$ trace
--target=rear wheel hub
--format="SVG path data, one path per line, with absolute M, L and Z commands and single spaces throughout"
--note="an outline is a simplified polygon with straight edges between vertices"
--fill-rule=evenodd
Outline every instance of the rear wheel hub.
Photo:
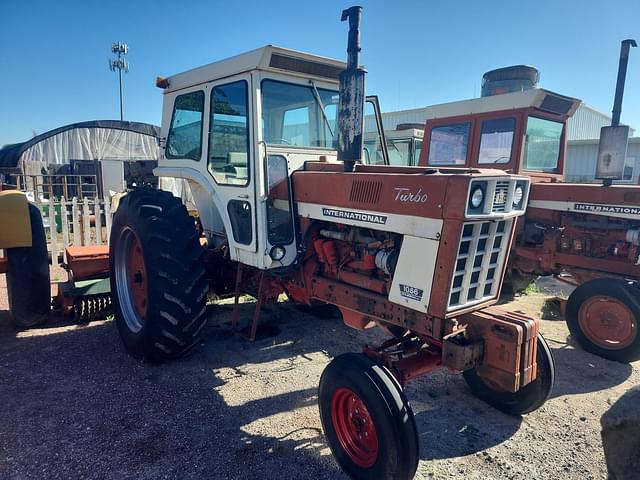
M 115 250 L 115 261 L 117 292 L 118 298 L 127 327 L 135 334 L 141 330 L 147 313 L 148 293 L 147 276 L 144 261 L 144 257 L 141 244 L 137 236 L 131 228 L 127 227 L 122 229 Z
M 605 296 L 596 296 L 584 301 L 579 310 L 579 323 L 582 330 L 591 341 L 602 348 L 611 349 L 622 349 L 632 344 L 637 335 L 637 325 L 633 313 L 626 305 L 616 298 Z

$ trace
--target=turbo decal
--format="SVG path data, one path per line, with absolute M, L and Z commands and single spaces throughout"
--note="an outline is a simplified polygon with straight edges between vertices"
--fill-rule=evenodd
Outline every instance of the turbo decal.
M 375 214 L 349 211 L 327 208 L 322 207 L 323 216 L 327 217 L 345 219 L 358 221 L 383 225 L 387 223 L 387 216 Z
M 396 201 L 404 202 L 425 203 L 427 202 L 428 196 L 426 193 L 423 193 L 420 187 L 417 192 L 412 192 L 409 188 L 401 187 L 394 188 L 396 193 L 394 199 Z
M 591 212 L 598 213 L 611 213 L 622 214 L 635 215 L 640 216 L 640 207 L 626 206 L 614 205 L 596 204 L 578 203 L 574 203 L 574 210 L 579 211 Z

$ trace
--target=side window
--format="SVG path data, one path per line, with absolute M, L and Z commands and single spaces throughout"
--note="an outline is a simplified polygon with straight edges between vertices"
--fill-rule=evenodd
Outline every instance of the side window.
M 370 101 L 365 101 L 364 114 L 364 132 L 362 161 L 364 164 L 379 165 L 383 165 L 385 162 L 384 153 L 382 145 L 382 140 L 380 134 L 376 117 L 375 105 Z
M 202 125 L 204 106 L 204 91 L 195 91 L 190 93 L 177 96 L 175 100 L 170 130 L 168 136 L 165 154 L 167 158 L 189 158 L 195 160 L 200 160 L 202 149 Z
M 419 163 L 421 153 L 422 149 L 423 141 L 421 140 L 416 139 L 415 142 L 414 147 L 415 151 L 414 152 L 412 165 L 418 165 Z
M 481 128 L 481 134 L 480 147 L 478 161 L 481 164 L 500 164 L 510 162 L 516 122 L 515 118 L 504 118 L 499 119 L 483 120 Z
M 556 172 L 557 170 L 563 130 L 563 123 L 535 117 L 529 116 L 527 122 L 524 155 L 524 169 L 545 172 Z
M 470 123 L 464 123 L 460 124 L 454 124 L 435 127 L 431 130 L 428 164 L 438 166 L 445 166 L 466 165 L 466 160 L 469 141 L 470 127 Z
M 268 155 L 267 160 L 267 171 L 268 191 L 267 208 L 268 238 L 270 245 L 282 245 L 291 243 L 293 239 L 293 225 L 289 195 L 288 166 L 285 157 L 278 155 Z
M 229 84 L 217 86 L 212 89 L 211 96 L 211 112 L 209 138 L 208 167 L 216 182 L 221 184 L 246 185 L 249 181 L 249 150 L 248 89 L 246 81 L 240 81 Z

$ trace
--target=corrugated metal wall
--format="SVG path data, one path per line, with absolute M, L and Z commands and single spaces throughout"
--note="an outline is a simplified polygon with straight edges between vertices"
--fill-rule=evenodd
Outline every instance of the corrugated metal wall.
M 568 144 L 567 155 L 565 167 L 565 179 L 569 182 L 598 182 L 595 178 L 595 174 L 598 150 L 598 140 L 592 140 L 586 141 L 570 141 Z M 631 182 L 637 184 L 639 180 L 640 170 L 640 138 L 631 138 L 628 145 L 627 156 L 630 164 L 634 165 Z
M 581 105 L 568 123 L 568 140 L 598 139 L 600 135 L 600 128 L 606 125 L 610 125 L 611 117 L 603 113 L 597 111 L 586 105 Z M 405 123 L 420 123 L 424 124 L 426 119 L 426 113 L 425 108 L 414 109 L 391 112 L 386 112 L 382 114 L 384 126 L 385 130 L 394 130 L 398 124 Z M 635 131 L 632 128 L 631 135 L 633 136 Z
M 600 137 L 600 131 L 601 127 L 611 124 L 611 117 L 600 112 L 596 111 L 585 105 L 581 105 L 573 116 L 568 120 L 568 140 L 577 140 L 596 139 Z

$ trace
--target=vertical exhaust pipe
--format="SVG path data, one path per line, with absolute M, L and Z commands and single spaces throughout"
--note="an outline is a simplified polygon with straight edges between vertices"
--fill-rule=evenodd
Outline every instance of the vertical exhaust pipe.
M 626 78 L 627 67 L 628 63 L 630 47 L 637 47 L 636 41 L 632 39 L 626 39 L 621 42 L 621 47 L 618 72 L 612 115 L 612 119 L 611 126 L 619 126 L 622 107 L 622 102 Z
M 355 167 L 355 163 L 361 159 L 363 146 L 364 109 L 365 95 L 365 81 L 366 71 L 359 66 L 360 44 L 360 23 L 363 10 L 361 6 L 353 6 L 343 11 L 341 21 L 349 20 L 349 29 L 347 53 L 347 68 L 340 74 L 339 83 L 338 128 L 338 148 L 337 152 L 338 160 L 344 162 L 344 172 L 352 172 Z

